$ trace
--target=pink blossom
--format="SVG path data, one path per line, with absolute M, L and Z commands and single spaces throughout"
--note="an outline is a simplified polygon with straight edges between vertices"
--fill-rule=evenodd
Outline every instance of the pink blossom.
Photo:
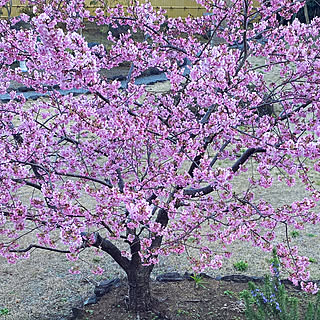
M 266 252 L 276 247 L 282 266 L 287 268 L 293 283 L 304 283 L 304 290 L 313 292 L 317 289 L 308 284 L 308 259 L 299 254 L 298 248 L 289 246 L 284 234 L 279 236 L 275 231 L 282 226 L 300 229 L 320 221 L 316 207 L 320 197 L 314 173 L 320 172 L 320 95 L 319 85 L 320 67 L 319 40 L 320 20 L 316 18 L 308 25 L 295 20 L 286 26 L 278 24 L 277 15 L 289 20 L 305 3 L 291 0 L 262 2 L 256 19 L 249 21 L 257 12 L 251 3 L 241 1 L 197 0 L 211 14 L 198 17 L 166 18 L 164 9 L 155 10 L 149 2 L 130 6 L 100 7 L 91 17 L 84 0 L 32 1 L 34 17 L 30 18 L 26 14 L 0 21 L 0 94 L 8 94 L 0 109 L 0 219 L 1 229 L 0 254 L 12 263 L 24 257 L 20 242 L 28 232 L 30 223 L 36 230 L 33 244 L 57 250 L 61 245 L 71 261 L 77 260 L 79 250 L 90 247 L 110 255 L 125 269 L 135 263 L 152 268 L 159 260 L 159 256 L 189 254 L 189 247 L 193 248 L 190 260 L 195 271 L 220 268 L 224 259 L 231 255 L 225 247 L 235 241 L 242 241 Z M 86 39 L 84 17 L 97 26 L 127 26 L 127 31 L 117 36 L 111 32 L 106 36 L 107 48 L 100 44 L 91 48 Z M 154 67 L 167 78 L 165 89 L 155 92 L 151 86 L 137 84 Z M 305 199 L 283 199 L 283 204 L 272 201 L 272 192 L 282 192 L 282 187 L 291 188 L 301 186 L 306 190 Z M 14 81 L 46 97 L 31 102 L 20 92 L 9 88 Z M 126 81 L 109 79 L 110 70 L 130 64 L 130 72 Z M 25 61 L 28 68 L 26 74 L 12 65 L 16 61 Z M 89 94 L 78 95 L 61 90 L 82 89 Z M 21 20 L 30 24 L 30 28 L 16 28 Z M 270 83 L 268 74 L 275 71 L 279 76 Z M 217 43 L 207 40 L 209 29 Z M 213 242 L 219 243 L 220 252 L 213 250 Z M 9 2 L 0 0 L 0 7 Z M 75 266 L 72 272 L 80 272 Z

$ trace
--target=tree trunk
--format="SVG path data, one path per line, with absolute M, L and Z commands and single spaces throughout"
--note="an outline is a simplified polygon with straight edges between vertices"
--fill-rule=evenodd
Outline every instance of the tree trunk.
M 131 244 L 132 259 L 130 260 L 122 255 L 120 250 L 108 240 L 100 236 L 99 233 L 94 233 L 94 242 L 89 245 L 99 248 L 110 255 L 121 267 L 127 273 L 129 292 L 129 301 L 128 306 L 130 311 L 139 312 L 149 311 L 151 308 L 150 276 L 153 269 L 154 265 L 147 266 L 143 266 L 140 257 L 138 253 L 140 249 L 140 242 L 138 238 Z M 87 233 L 82 233 L 84 240 L 83 246 L 86 248 L 88 235 Z M 161 245 L 162 237 L 156 237 L 156 241 L 155 243 L 158 247 Z M 164 216 L 164 210 L 163 210 L 162 216 Z
M 152 270 L 152 266 L 143 267 L 140 263 L 136 268 L 132 268 L 127 272 L 129 291 L 129 310 L 137 312 L 142 311 L 140 312 L 151 310 L 151 300 L 150 279 L 150 275 Z

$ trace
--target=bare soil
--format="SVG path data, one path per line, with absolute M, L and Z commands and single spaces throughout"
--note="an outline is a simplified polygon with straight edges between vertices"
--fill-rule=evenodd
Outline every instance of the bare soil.
M 247 283 L 229 282 L 210 279 L 206 279 L 204 285 L 196 288 L 195 282 L 186 280 L 181 282 L 167 283 L 152 282 L 152 289 L 154 297 L 153 309 L 148 312 L 136 314 L 127 311 L 126 304 L 127 291 L 125 285 L 115 289 L 103 297 L 97 305 L 89 305 L 80 311 L 77 320 L 164 320 L 245 320 L 245 306 L 241 296 L 242 291 L 248 289 Z M 298 297 L 300 301 L 300 319 L 304 319 L 304 314 L 308 301 L 314 301 L 315 297 L 306 294 L 289 285 L 286 287 L 290 297 Z
M 245 319 L 243 311 L 244 307 L 243 303 L 238 298 L 238 292 L 247 289 L 247 284 L 239 283 L 233 283 L 206 279 L 203 287 L 196 288 L 194 282 L 186 280 L 179 282 L 166 283 L 152 282 L 152 292 L 154 296 L 153 309 L 149 312 L 139 315 L 141 320 L 167 319 L 174 320 L 213 319 L 217 320 L 234 319 Z M 78 319 L 98 320 L 107 319 L 119 320 L 130 319 L 137 319 L 137 315 L 126 310 L 126 297 L 127 293 L 126 286 L 122 286 L 113 290 L 102 298 L 98 305 L 90 305 L 84 308 L 82 314 Z

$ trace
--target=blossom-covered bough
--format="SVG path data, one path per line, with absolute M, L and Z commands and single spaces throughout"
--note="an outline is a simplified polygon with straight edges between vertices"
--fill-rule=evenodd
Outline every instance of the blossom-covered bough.
M 149 288 L 150 275 L 160 256 L 188 251 L 188 239 L 193 238 L 192 246 L 198 248 L 198 255 L 189 255 L 195 271 L 220 267 L 224 258 L 230 256 L 226 245 L 240 239 L 269 252 L 275 246 L 281 263 L 290 273 L 290 279 L 313 293 L 318 289 L 308 281 L 308 259 L 299 255 L 288 239 L 288 228 L 318 223 L 320 217 L 316 209 L 320 194 L 309 173 L 320 171 L 320 96 L 319 83 L 320 63 L 319 40 L 320 20 L 316 18 L 308 25 L 295 21 L 289 26 L 278 26 L 277 15 L 287 19 L 304 5 L 304 1 L 284 0 L 260 1 L 260 6 L 254 9 L 250 0 L 197 0 L 210 14 L 195 18 L 165 18 L 165 12 L 153 9 L 150 3 L 136 3 L 125 10 L 120 6 L 109 8 L 102 3 L 93 16 L 85 9 L 84 1 L 29 0 L 35 14 L 32 18 L 24 15 L 0 21 L 0 91 L 5 94 L 13 80 L 48 96 L 29 103 L 21 93 L 10 90 L 11 101 L 0 104 L 0 254 L 12 263 L 27 257 L 31 249 L 38 248 L 66 253 L 71 260 L 85 247 L 95 247 L 109 254 L 127 274 L 129 289 L 129 308 L 136 311 L 150 309 L 152 301 Z M 259 190 L 272 187 L 276 179 L 292 187 L 299 179 L 305 186 L 309 196 L 282 206 L 259 197 Z M 98 25 L 128 25 L 131 30 L 117 38 L 108 35 L 109 46 L 98 45 L 91 48 L 81 33 L 87 19 Z M 171 88 L 165 93 L 152 93 L 143 85 L 135 85 L 135 79 L 151 66 L 165 72 Z M 126 85 L 109 80 L 101 70 L 113 68 L 128 62 L 131 66 Z M 90 94 L 77 96 L 65 95 L 48 87 L 64 89 L 83 88 Z M 27 247 L 19 246 L 19 240 L 32 231 L 36 239 Z M 276 67 L 281 69 L 279 78 L 270 83 L 263 78 Z M 26 61 L 27 73 L 10 66 L 16 61 Z M 258 66 L 250 63 L 252 57 L 259 57 L 263 63 Z M 29 24 L 28 28 L 13 28 L 21 20 Z M 243 185 L 235 187 L 233 181 L 243 176 Z M 285 231 L 278 240 L 275 235 L 275 227 Z M 219 44 L 212 46 L 212 39 L 220 38 Z M 61 242 L 56 241 L 58 229 Z M 9 1 L 1 0 L 3 6 Z

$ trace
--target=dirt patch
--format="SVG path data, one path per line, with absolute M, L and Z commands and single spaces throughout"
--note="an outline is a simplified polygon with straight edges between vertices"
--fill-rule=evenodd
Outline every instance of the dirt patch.
M 179 282 L 166 283 L 152 282 L 152 292 L 154 297 L 153 307 L 152 311 L 140 315 L 140 319 L 168 319 L 172 320 L 207 319 L 213 319 L 217 320 L 221 319 L 245 319 L 243 312 L 244 304 L 236 298 L 239 292 L 247 288 L 247 284 L 237 284 L 236 288 L 237 292 L 233 291 L 235 289 L 232 283 L 206 279 L 202 287 L 196 288 L 194 282 L 186 280 Z M 125 284 L 102 297 L 98 305 L 87 305 L 81 315 L 78 319 L 98 320 L 107 319 L 121 320 L 126 319 L 137 319 L 136 315 L 131 313 L 126 310 L 126 302 L 127 290 Z M 231 290 L 235 295 L 235 297 L 231 297 Z
M 195 282 L 186 280 L 179 282 L 166 283 L 152 282 L 152 291 L 154 298 L 153 308 L 150 312 L 138 315 L 128 312 L 126 308 L 126 303 L 127 291 L 125 285 L 114 289 L 100 300 L 99 304 L 86 306 L 75 319 L 80 320 L 134 320 L 138 319 L 143 320 L 226 320 L 245 320 L 245 307 L 241 295 L 242 291 L 248 289 L 247 283 L 229 282 L 210 279 L 205 279 L 203 286 L 196 287 Z M 290 296 L 294 296 L 300 298 L 300 315 L 302 316 L 308 301 L 316 299 L 314 296 L 309 296 L 291 286 L 287 286 L 287 290 Z

